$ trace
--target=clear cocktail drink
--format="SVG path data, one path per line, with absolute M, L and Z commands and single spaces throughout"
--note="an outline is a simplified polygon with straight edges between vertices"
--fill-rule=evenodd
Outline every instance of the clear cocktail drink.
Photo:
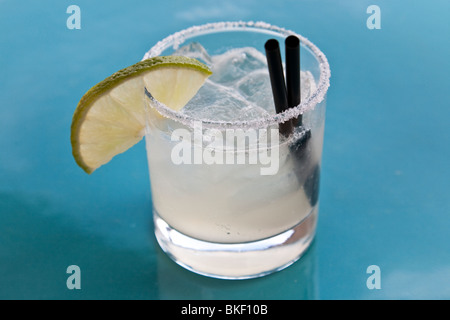
M 313 239 L 317 220 L 320 167 L 323 140 L 326 91 L 328 87 L 329 69 L 325 57 L 307 39 L 302 39 L 301 105 L 276 115 L 264 51 L 264 43 L 269 37 L 283 39 L 292 32 L 261 23 L 239 23 L 212 24 L 188 29 L 165 39 L 150 50 L 144 58 L 159 55 L 182 55 L 196 58 L 210 67 L 213 73 L 196 95 L 180 112 L 173 111 L 157 101 L 147 92 L 148 107 L 146 141 L 153 203 L 156 238 L 163 249 L 179 264 L 193 271 L 214 277 L 235 279 L 257 277 L 284 268 L 300 257 Z M 279 127 L 281 123 L 295 119 L 302 114 L 302 121 L 289 136 L 280 134 Z

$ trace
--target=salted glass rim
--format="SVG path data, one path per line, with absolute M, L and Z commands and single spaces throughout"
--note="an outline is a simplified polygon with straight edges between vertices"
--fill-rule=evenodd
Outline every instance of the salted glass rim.
M 328 61 L 324 53 L 308 39 L 292 31 L 263 22 L 243 21 L 233 22 L 217 22 L 193 26 L 170 35 L 157 43 L 144 55 L 143 60 L 158 56 L 166 49 L 173 47 L 175 50 L 188 39 L 202 35 L 231 31 L 241 31 L 265 33 L 283 37 L 294 35 L 300 39 L 301 44 L 310 49 L 319 64 L 320 75 L 318 84 L 315 91 L 306 99 L 298 105 L 278 114 L 248 120 L 230 121 L 202 119 L 193 117 L 171 109 L 157 100 L 145 89 L 146 95 L 152 102 L 157 111 L 164 116 L 188 126 L 192 126 L 196 122 L 201 122 L 204 127 L 213 128 L 237 128 L 260 127 L 266 127 L 286 122 L 313 108 L 324 100 L 328 89 L 330 85 L 330 69 Z

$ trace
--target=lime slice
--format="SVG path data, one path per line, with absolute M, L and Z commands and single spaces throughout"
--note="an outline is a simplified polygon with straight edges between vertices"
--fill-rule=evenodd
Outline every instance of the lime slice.
M 165 57 L 157 57 L 142 61 L 117 72 L 91 88 L 81 99 L 74 113 L 71 128 L 71 140 L 73 156 L 79 166 L 89 174 L 102 165 L 110 161 L 114 156 L 127 150 L 143 138 L 145 125 L 145 108 L 144 91 L 145 86 L 153 97 L 170 108 L 177 111 L 184 107 L 187 103 L 197 92 L 212 72 L 205 65 L 194 59 L 180 56 L 167 56 Z

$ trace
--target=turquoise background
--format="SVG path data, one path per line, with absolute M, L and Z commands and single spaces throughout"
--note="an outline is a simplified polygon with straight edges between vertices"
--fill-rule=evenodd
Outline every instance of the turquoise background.
M 445 0 L 377 1 L 289 0 L 271 1 L 256 0 L 246 1 L 166 1 L 0 0 L 0 299 L 450 299 L 450 282 L 449 117 L 450 2 Z M 76 166 L 71 154 L 70 137 L 71 117 L 78 101 L 89 88 L 114 72 L 140 60 L 148 49 L 167 35 L 193 25 L 225 20 L 260 20 L 298 32 L 313 41 L 328 57 L 332 73 L 328 102 L 321 186 L 321 204 L 317 238 L 305 256 L 286 270 L 264 278 L 241 281 L 215 280 L 196 275 L 177 266 L 160 251 L 152 235 L 151 200 L 144 142 L 140 143 L 89 176 Z M 73 3 L 81 8 L 81 30 L 68 30 L 66 8 Z M 368 30 L 366 8 L 374 3 L 381 8 L 381 30 Z M 68 290 L 66 268 L 77 264 L 81 270 L 81 290 Z M 366 284 L 369 265 L 378 265 L 381 271 L 381 289 L 369 290 Z

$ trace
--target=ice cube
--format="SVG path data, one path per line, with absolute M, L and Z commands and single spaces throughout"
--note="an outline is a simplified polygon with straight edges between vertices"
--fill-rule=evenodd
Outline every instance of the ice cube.
M 183 108 L 181 112 L 196 119 L 226 121 L 242 121 L 268 117 L 275 114 L 275 110 L 270 79 L 265 56 L 255 48 L 248 47 L 232 49 L 220 55 L 214 56 L 209 56 L 205 49 L 198 43 L 194 42 L 177 50 L 175 54 L 181 54 L 201 59 L 207 62 L 211 63 L 212 75 L 188 104 Z M 299 71 L 301 79 L 301 91 L 302 99 L 306 99 L 315 89 L 315 84 L 313 76 L 309 71 Z
M 181 112 L 197 119 L 207 120 L 211 120 L 234 121 L 239 120 L 239 115 L 242 110 L 249 105 L 249 102 L 244 98 L 235 90 L 216 83 L 209 80 L 208 79 L 198 92 L 188 103 L 182 110 Z
M 175 51 L 173 55 L 180 56 L 184 56 L 197 59 L 209 66 L 211 66 L 212 62 L 211 58 L 206 50 L 200 43 L 196 42 L 193 42 L 189 44 L 182 47 Z
M 263 53 L 252 47 L 245 47 L 243 48 L 238 48 L 232 49 L 220 55 L 214 56 L 212 58 L 212 67 L 213 75 L 211 76 L 211 80 L 224 84 L 239 80 L 254 70 L 267 68 L 266 58 Z
M 269 113 L 263 108 L 255 104 L 251 104 L 241 109 L 237 115 L 238 119 L 242 121 L 249 120 L 257 119 L 261 118 L 265 118 L 269 116 Z
M 246 75 L 239 80 L 237 82 L 235 86 L 246 100 L 256 105 L 260 108 L 266 111 L 266 113 L 273 114 L 275 113 L 273 98 L 268 68 L 258 69 Z
M 301 87 L 301 96 L 302 100 L 308 98 L 316 89 L 316 87 L 314 77 L 310 71 L 301 71 L 300 73 Z

